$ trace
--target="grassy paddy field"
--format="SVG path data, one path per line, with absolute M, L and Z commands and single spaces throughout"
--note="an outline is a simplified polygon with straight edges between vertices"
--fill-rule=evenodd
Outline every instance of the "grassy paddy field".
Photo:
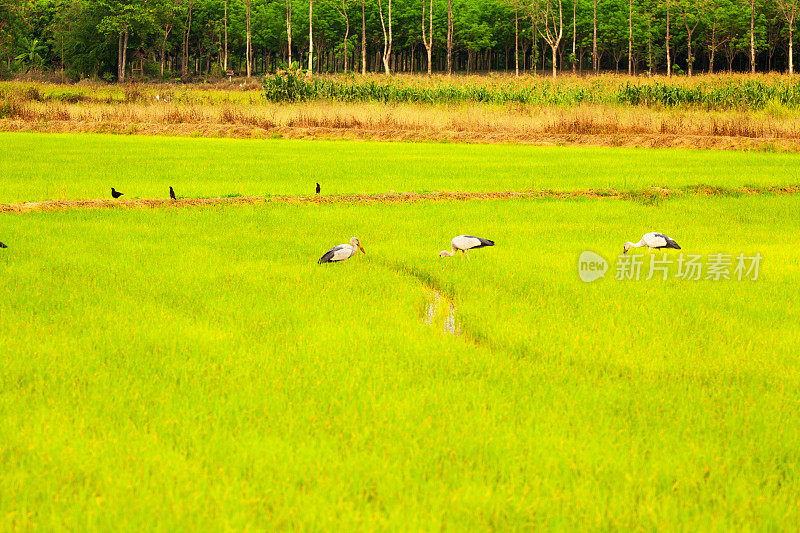
M 315 183 L 321 182 L 323 194 L 378 193 L 393 191 L 493 191 L 599 189 L 635 190 L 654 186 L 669 188 L 703 184 L 721 187 L 800 185 L 800 156 L 793 154 L 711 151 L 624 149 L 581 147 L 534 147 L 503 145 L 466 145 L 329 141 L 211 139 L 116 136 L 75 134 L 0 133 L 3 156 L 0 161 L 0 203 L 48 200 L 109 198 L 112 186 L 126 194 L 125 198 L 167 198 L 169 185 L 182 197 L 313 195 Z
M 3 367 L 0 390 L 0 529 L 205 530 L 214 529 L 390 530 L 543 529 L 792 530 L 800 520 L 799 300 L 793 297 L 800 274 L 800 197 L 772 195 L 685 196 L 651 204 L 607 199 L 264 205 L 225 207 L 0 213 L 0 296 Z M 402 190 L 514 190 L 530 188 L 776 185 L 794 184 L 798 156 L 693 152 L 348 143 L 313 143 L 3 135 L 1 202 L 45 199 L 62 187 L 67 198 L 103 197 L 112 177 L 133 196 L 150 197 L 172 184 L 183 195 L 299 194 L 319 180 L 332 193 Z M 763 255 L 759 280 L 695 281 L 670 279 L 615 281 L 613 269 L 602 279 L 586 284 L 578 277 L 578 255 L 592 249 L 614 264 L 624 242 L 658 229 L 676 238 L 687 254 Z M 460 232 L 494 238 L 497 246 L 443 261 L 437 254 Z M 368 252 L 340 265 L 316 265 L 326 248 L 357 235 Z M 426 323 L 435 290 L 454 305 L 460 336 L 444 332 L 445 305 Z M 21 155 L 32 146 L 46 147 L 48 158 Z

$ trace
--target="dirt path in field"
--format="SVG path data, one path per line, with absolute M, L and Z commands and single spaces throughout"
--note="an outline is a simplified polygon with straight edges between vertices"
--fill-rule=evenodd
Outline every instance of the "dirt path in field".
M 800 193 L 800 185 L 784 186 L 747 187 L 728 189 L 700 185 L 671 189 L 654 187 L 640 190 L 620 191 L 613 189 L 584 189 L 563 191 L 547 190 L 480 192 L 439 191 L 423 193 L 409 192 L 396 192 L 369 194 L 302 196 L 188 198 L 173 200 L 164 198 L 142 199 L 119 199 L 51 200 L 32 202 L 0 204 L 0 212 L 13 212 L 50 211 L 88 209 L 163 208 L 216 206 L 274 203 L 297 204 L 368 203 L 408 203 L 422 201 L 514 200 L 519 199 L 567 199 L 582 198 L 632 200 L 649 203 L 687 194 L 706 196 L 735 196 L 768 194 L 791 195 Z

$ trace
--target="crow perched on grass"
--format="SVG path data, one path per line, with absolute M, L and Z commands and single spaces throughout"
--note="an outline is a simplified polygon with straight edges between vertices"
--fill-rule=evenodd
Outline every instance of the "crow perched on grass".
M 172 186 L 170 186 L 169 189 L 170 193 L 170 197 L 172 200 L 176 200 L 176 196 L 174 190 Z
M 320 194 L 321 190 L 320 184 L 318 183 L 316 183 L 316 194 Z
M 5 243 L 0 242 L 0 248 L 7 248 L 7 245 L 3 244 Z
M 111 191 L 111 193 L 113 198 L 116 199 L 122 196 L 123 194 L 123 193 L 116 191 L 112 186 Z

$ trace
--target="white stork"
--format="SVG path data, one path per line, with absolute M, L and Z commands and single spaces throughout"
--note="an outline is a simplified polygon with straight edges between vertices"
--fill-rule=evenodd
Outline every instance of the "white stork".
M 681 247 L 671 238 L 661 233 L 650 232 L 643 235 L 639 242 L 635 243 L 628 242 L 624 243 L 624 249 L 623 254 L 626 254 L 630 248 L 636 248 L 646 246 L 648 247 L 650 253 L 652 253 L 652 249 L 668 248 L 681 249 Z
M 467 250 L 489 246 L 494 246 L 494 241 L 477 237 L 466 235 L 461 235 L 452 239 L 451 244 L 452 252 L 444 251 L 440 251 L 440 257 L 451 257 L 457 253 L 457 251 L 462 251 L 465 256 L 469 257 L 467 254 Z
M 359 249 L 365 254 L 365 251 L 356 237 L 350 239 L 350 244 L 341 244 L 334 247 L 329 250 L 319 259 L 318 264 L 344 261 L 355 255 Z

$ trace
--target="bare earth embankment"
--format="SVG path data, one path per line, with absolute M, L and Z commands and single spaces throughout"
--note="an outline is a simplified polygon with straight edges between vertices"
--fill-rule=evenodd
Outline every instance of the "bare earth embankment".
M 379 194 L 362 194 L 319 196 L 296 196 L 191 198 L 174 200 L 163 198 L 137 199 L 113 199 L 57 200 L 17 203 L 0 204 L 0 212 L 14 212 L 51 211 L 85 209 L 122 209 L 145 208 L 196 207 L 273 203 L 296 204 L 371 203 L 405 203 L 423 201 L 458 201 L 481 200 L 603 198 L 607 199 L 628 200 L 650 203 L 687 194 L 709 196 L 772 195 L 794 195 L 800 193 L 800 186 L 743 187 L 730 189 L 704 186 L 691 187 L 670 189 L 657 187 L 639 190 L 625 191 L 592 189 L 559 191 L 547 190 L 507 192 L 475 192 L 439 191 L 424 193 L 406 192 Z

